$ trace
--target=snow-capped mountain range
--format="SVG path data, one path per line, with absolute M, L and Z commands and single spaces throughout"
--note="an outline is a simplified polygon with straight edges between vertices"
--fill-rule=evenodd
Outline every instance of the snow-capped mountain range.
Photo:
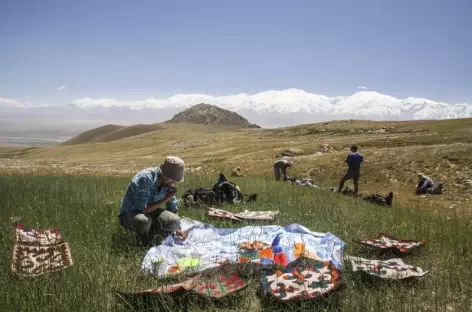
M 138 110 L 145 109 L 187 108 L 196 104 L 203 103 L 215 105 L 228 110 L 237 111 L 248 109 L 261 113 L 278 113 L 282 114 L 297 113 L 303 113 L 314 114 L 321 113 L 335 116 L 348 114 L 355 117 L 383 120 L 393 118 L 400 118 L 408 116 L 412 119 L 441 118 L 451 118 L 472 117 L 472 105 L 466 104 L 451 104 L 436 102 L 427 99 L 410 97 L 405 99 L 399 99 L 372 91 L 361 91 L 349 96 L 330 97 L 322 95 L 312 94 L 300 89 L 287 89 L 282 91 L 271 90 L 250 95 L 244 93 L 225 96 L 214 96 L 202 94 L 180 94 L 164 99 L 149 99 L 144 101 L 128 102 L 121 102 L 111 99 L 92 100 L 87 98 L 74 101 L 75 105 L 82 108 L 89 108 L 98 106 L 109 107 L 113 106 L 122 107 L 127 107 Z
M 120 101 L 113 99 L 93 99 L 87 98 L 77 99 L 67 106 L 29 107 L 36 112 L 47 110 L 56 114 L 64 110 L 75 114 L 91 116 L 95 114 L 100 114 L 100 118 L 113 119 L 116 113 L 120 113 L 121 118 L 138 119 L 146 115 L 146 122 L 158 122 L 169 119 L 174 114 L 191 106 L 201 103 L 212 104 L 238 113 L 252 122 L 259 124 L 264 127 L 283 126 L 305 123 L 331 120 L 348 119 L 393 120 L 447 119 L 472 117 L 472 104 L 449 104 L 421 98 L 410 97 L 405 99 L 401 99 L 371 91 L 361 91 L 348 96 L 341 96 L 331 97 L 309 93 L 303 90 L 293 88 L 284 90 L 270 90 L 251 95 L 243 93 L 224 96 L 214 96 L 202 94 L 180 94 L 164 99 L 149 99 L 142 101 Z

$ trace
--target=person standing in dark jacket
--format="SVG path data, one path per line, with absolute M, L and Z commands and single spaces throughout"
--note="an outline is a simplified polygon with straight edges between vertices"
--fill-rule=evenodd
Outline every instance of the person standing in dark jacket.
M 363 155 L 357 152 L 358 148 L 356 145 L 351 145 L 351 153 L 347 157 L 345 161 L 348 165 L 348 169 L 345 175 L 341 178 L 338 189 L 338 194 L 342 191 L 344 184 L 346 181 L 352 178 L 354 183 L 354 192 L 357 197 L 358 193 L 358 183 L 360 175 L 360 168 L 364 158 Z

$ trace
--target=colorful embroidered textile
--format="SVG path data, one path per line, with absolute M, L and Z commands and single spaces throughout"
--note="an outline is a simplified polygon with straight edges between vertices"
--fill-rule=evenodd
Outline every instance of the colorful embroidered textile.
M 334 264 L 329 261 L 317 261 L 313 260 L 309 261 L 301 258 L 300 259 L 288 265 L 287 267 L 279 269 L 275 268 L 271 269 L 265 269 L 261 270 L 260 282 L 263 295 L 272 296 L 282 301 L 301 300 L 315 300 L 320 298 L 339 289 L 341 282 L 340 273 Z
M 230 219 L 238 221 L 247 220 L 274 220 L 280 212 L 278 211 L 250 211 L 246 210 L 240 213 L 233 213 L 220 209 L 213 208 L 209 208 L 208 213 L 209 217 L 210 216 L 225 218 Z
M 277 264 L 284 265 L 293 261 L 301 256 L 333 262 L 340 271 L 342 267 L 344 242 L 337 237 L 330 233 L 323 233 L 313 232 L 300 224 L 292 224 L 284 227 L 277 225 L 251 226 L 233 229 L 219 229 L 207 224 L 185 218 L 181 218 L 181 228 L 187 233 L 187 237 L 183 242 L 174 236 L 168 236 L 160 245 L 152 247 L 144 257 L 141 267 L 141 274 L 146 275 L 152 275 L 160 277 L 178 273 L 196 273 L 212 267 L 218 267 L 229 262 L 233 264 L 250 262 L 257 264 L 266 265 Z
M 402 260 L 398 258 L 386 260 L 385 261 L 379 260 L 373 260 L 357 257 L 350 256 L 346 256 L 346 260 L 349 260 L 354 272 L 360 271 L 368 274 L 374 276 L 386 279 L 404 279 L 412 277 L 421 277 L 428 273 L 428 271 L 423 271 L 420 267 L 416 267 L 409 265 L 405 264 Z
M 399 239 L 392 237 L 390 237 L 383 233 L 380 233 L 378 237 L 362 240 L 357 240 L 356 242 L 376 248 L 383 249 L 394 249 L 401 252 L 405 254 L 410 252 L 424 245 L 424 240 L 417 241 L 411 240 Z
M 62 231 L 58 229 L 38 230 L 26 228 L 22 225 L 16 225 L 14 228 L 14 243 L 11 268 L 13 272 L 21 276 L 38 276 L 43 274 L 50 273 L 66 268 L 73 265 L 71 257 L 69 245 L 64 239 Z
M 210 276 L 204 277 L 200 274 L 181 283 L 163 285 L 157 288 L 149 289 L 143 291 L 133 292 L 124 292 L 118 291 L 117 293 L 126 297 L 135 295 L 156 294 L 158 295 L 163 294 L 175 295 L 177 297 L 189 292 L 193 292 L 197 294 L 205 297 L 220 298 L 243 289 L 247 286 L 247 283 L 243 282 L 237 272 L 227 273 L 215 272 Z

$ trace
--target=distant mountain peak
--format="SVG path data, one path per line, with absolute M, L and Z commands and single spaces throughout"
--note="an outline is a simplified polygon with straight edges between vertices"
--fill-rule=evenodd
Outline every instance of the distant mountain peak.
M 235 126 L 248 127 L 255 128 L 259 128 L 259 125 L 251 124 L 247 119 L 236 113 L 210 104 L 201 103 L 192 106 L 182 111 L 175 115 L 169 120 L 167 122 L 171 123 L 184 122 L 202 124 L 222 125 Z

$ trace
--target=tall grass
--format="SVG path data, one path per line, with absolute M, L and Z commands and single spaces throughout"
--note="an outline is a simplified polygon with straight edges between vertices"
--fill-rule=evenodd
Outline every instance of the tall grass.
M 158 282 L 152 278 L 138 278 L 138 271 L 147 249 L 133 247 L 132 240 L 119 226 L 117 218 L 118 204 L 128 182 L 128 178 L 104 177 L 0 177 L 0 192 L 1 220 L 0 245 L 3 251 L 0 257 L 1 272 L 0 291 L 2 295 L 1 311 L 132 311 L 131 307 L 123 305 L 113 294 L 113 289 L 134 290 L 156 286 Z M 387 282 L 369 283 L 350 271 L 348 262 L 344 263 L 345 271 L 343 275 L 344 291 L 330 299 L 330 304 L 318 307 L 326 311 L 468 311 L 472 306 L 471 236 L 472 230 L 469 221 L 458 218 L 447 219 L 405 207 L 384 208 L 330 192 L 278 183 L 268 179 L 232 178 L 247 193 L 259 193 L 258 202 L 232 206 L 228 209 L 239 211 L 246 209 L 263 210 L 281 210 L 277 223 L 283 225 L 299 223 L 315 231 L 333 233 L 346 242 L 345 254 L 375 258 L 376 256 L 352 241 L 357 238 L 376 235 L 380 232 L 394 234 L 402 238 L 423 239 L 427 242 L 419 253 L 405 258 L 406 263 L 422 267 L 430 273 L 413 284 Z M 35 278 L 18 278 L 10 270 L 12 244 L 10 217 L 21 217 L 21 223 L 29 227 L 40 228 L 59 227 L 64 231 L 66 239 L 70 244 L 74 265 L 60 272 Z M 223 307 L 209 303 L 205 308 L 200 305 L 191 306 L 189 311 L 206 310 L 257 311 L 268 309 L 256 296 L 258 282 L 253 282 L 239 300 Z M 210 219 L 203 210 L 181 208 L 182 215 L 221 227 L 236 226 L 220 220 Z M 217 177 L 199 176 L 187 176 L 185 183 L 179 186 L 180 191 L 191 186 L 211 187 Z

